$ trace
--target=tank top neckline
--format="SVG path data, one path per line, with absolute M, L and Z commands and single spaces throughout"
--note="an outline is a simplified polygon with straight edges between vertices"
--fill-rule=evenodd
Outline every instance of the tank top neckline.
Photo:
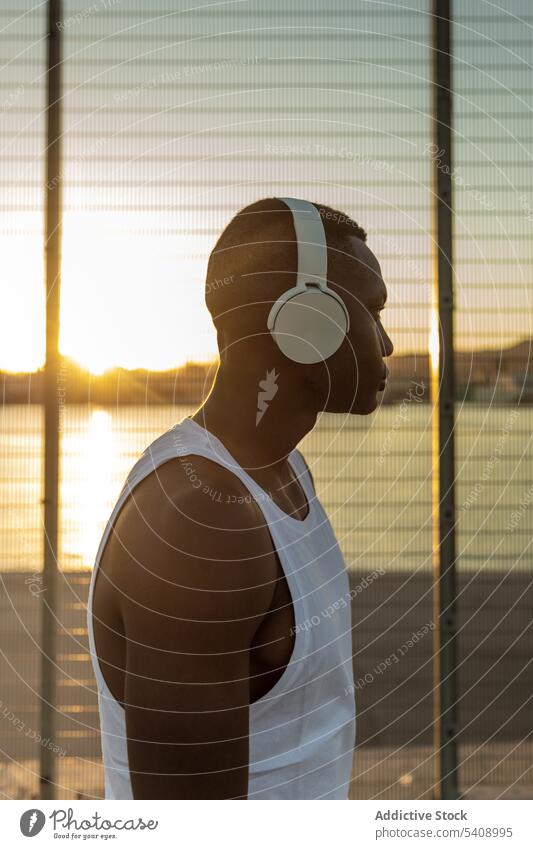
M 314 514 L 314 503 L 315 499 L 310 497 L 292 460 L 292 451 L 288 456 L 289 465 L 305 496 L 307 501 L 308 509 L 306 516 L 302 519 L 295 518 L 280 508 L 267 492 L 240 466 L 220 439 L 189 416 L 186 416 L 180 423 L 187 422 L 191 423 L 194 427 L 203 432 L 221 449 L 221 453 L 229 460 L 231 465 L 240 469 L 246 478 L 261 494 L 274 509 L 282 519 L 287 521 L 298 527 L 305 527 L 310 522 L 311 518 Z

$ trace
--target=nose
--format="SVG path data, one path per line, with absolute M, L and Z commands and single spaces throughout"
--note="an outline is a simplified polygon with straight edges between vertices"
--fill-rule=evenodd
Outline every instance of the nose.
M 383 357 L 387 357 L 391 356 L 394 351 L 394 347 L 392 342 L 385 330 L 381 326 L 381 337 L 383 353 Z

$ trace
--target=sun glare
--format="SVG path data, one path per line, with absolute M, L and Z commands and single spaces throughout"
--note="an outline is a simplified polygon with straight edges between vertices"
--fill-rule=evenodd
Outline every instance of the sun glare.
M 62 261 L 61 330 L 60 351 L 97 376 L 116 366 L 131 369 L 141 368 L 158 371 L 177 367 L 189 360 L 207 360 L 216 355 L 216 337 L 203 302 L 205 262 L 197 258 L 189 259 L 191 248 L 185 237 L 144 236 L 138 239 L 128 233 L 140 223 L 78 214 L 69 217 L 64 226 Z
M 431 320 L 428 343 L 431 363 L 432 370 L 435 371 L 438 369 L 439 357 L 439 328 L 438 323 L 439 319 L 437 310 L 434 308 L 431 309 Z

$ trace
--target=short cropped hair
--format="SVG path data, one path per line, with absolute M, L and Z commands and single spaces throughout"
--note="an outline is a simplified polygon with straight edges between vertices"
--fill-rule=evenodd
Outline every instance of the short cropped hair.
M 278 198 L 270 197 L 258 201 L 243 208 L 233 217 L 223 231 L 210 254 L 205 285 L 205 302 L 216 328 L 231 321 L 230 314 L 234 315 L 238 307 L 258 301 L 276 301 L 284 284 L 287 289 L 296 283 L 297 263 L 297 248 L 292 213 L 285 203 Z M 364 229 L 344 213 L 329 206 L 314 203 L 323 223 L 329 250 L 349 250 L 348 236 L 356 236 L 366 242 L 367 235 Z

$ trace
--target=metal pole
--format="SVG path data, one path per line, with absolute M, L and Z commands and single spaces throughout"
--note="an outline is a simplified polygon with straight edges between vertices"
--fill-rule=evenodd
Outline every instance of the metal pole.
M 435 778 L 436 798 L 453 799 L 458 797 L 456 732 L 456 710 L 457 693 L 456 680 L 456 633 L 455 514 L 454 404 L 455 396 L 454 363 L 452 216 L 452 135 L 451 46 L 451 0 L 433 0 L 433 138 L 438 152 L 433 156 L 435 250 L 434 255 L 431 367 L 433 491 L 433 556 L 434 620 L 437 626 L 434 631 L 434 740 L 436 773 Z
M 47 138 L 45 206 L 46 339 L 45 385 L 44 406 L 45 421 L 44 436 L 44 572 L 43 577 L 41 637 L 42 648 L 41 675 L 41 735 L 43 740 L 55 741 L 56 682 L 55 678 L 57 582 L 59 455 L 59 404 L 58 381 L 60 358 L 58 346 L 59 338 L 61 240 L 61 36 L 59 23 L 61 19 L 61 0 L 48 0 L 47 43 Z M 56 758 L 51 748 L 42 744 L 40 767 L 40 799 L 55 799 L 55 774 Z

